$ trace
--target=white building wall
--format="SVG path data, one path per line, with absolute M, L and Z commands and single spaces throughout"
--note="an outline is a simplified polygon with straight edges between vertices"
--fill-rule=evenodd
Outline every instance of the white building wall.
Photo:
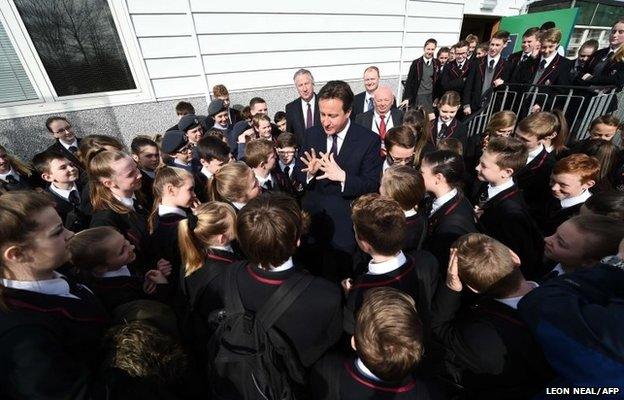
M 502 17 L 519 15 L 523 6 L 529 1 L 525 0 L 466 0 L 465 3 L 464 14 L 473 15 L 496 16 Z
M 440 45 L 450 45 L 458 40 L 464 9 L 464 0 L 392 0 L 383 2 L 378 0 L 319 0 L 308 2 L 287 0 L 219 2 L 203 0 L 126 0 L 131 19 L 156 99 L 201 96 L 216 83 L 224 84 L 233 92 L 292 85 L 292 75 L 298 69 L 304 67 L 310 69 L 318 82 L 334 79 L 360 79 L 364 68 L 369 65 L 379 66 L 383 77 L 405 75 L 412 60 L 421 55 L 423 42 L 430 37 L 436 38 Z

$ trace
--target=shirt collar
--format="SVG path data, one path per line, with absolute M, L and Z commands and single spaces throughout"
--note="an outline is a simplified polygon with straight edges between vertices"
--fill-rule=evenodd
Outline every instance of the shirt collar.
M 414 209 L 409 209 L 411 210 L 404 210 L 404 214 L 406 218 L 411 217 L 417 214 L 418 212 L 418 211 Z
M 228 127 L 227 126 L 223 126 L 219 124 L 215 121 L 214 126 L 213 124 L 213 129 L 216 129 L 222 131 L 226 131 Z
M 210 249 L 226 251 L 232 253 L 234 253 L 234 251 L 231 245 L 227 244 L 229 245 L 221 246 L 216 245 L 210 246 L 209 247 Z
M 17 175 L 12 167 L 11 168 L 7 173 L 0 173 L 0 179 L 5 180 L 9 176 L 15 177 L 14 178 L 19 181 L 20 180 L 18 174 Z
M 201 167 L 203 168 L 199 171 L 207 178 L 210 179 L 212 178 L 214 174 L 207 168 L 209 167 Z
M 232 201 L 232 205 L 238 210 L 240 210 L 247 204 L 245 203 L 244 203 Z
M 373 275 L 379 275 L 388 273 L 393 271 L 401 267 L 407 261 L 405 256 L 401 250 L 396 256 L 390 259 L 383 262 L 377 263 L 370 261 L 368 267 L 368 274 Z
M 179 160 L 176 158 L 174 158 L 173 161 L 174 164 L 184 167 L 188 168 L 190 165 L 190 163 L 184 163 Z
M 254 174 L 260 186 L 265 187 L 265 184 L 270 181 L 272 184 L 274 183 L 272 179 L 272 177 L 270 173 L 265 177 L 262 177 L 257 174 L 254 171 Z
M 303 108 L 304 106 L 307 110 L 307 104 L 309 103 L 312 109 L 315 105 L 315 94 L 313 94 L 312 98 L 308 101 L 303 100 L 305 99 L 300 98 L 302 106 Z
M 540 144 L 537 148 L 533 150 L 528 153 L 527 164 L 531 162 L 535 157 L 541 153 L 544 148 L 543 144 Z
M 584 190 L 580 195 L 573 197 L 567 198 L 560 200 L 561 208 L 563 209 L 571 207 L 585 202 L 593 194 L 588 190 Z
M 440 208 L 446 203 L 452 199 L 457 195 L 458 192 L 456 188 L 452 189 L 452 190 L 438 198 L 437 198 L 433 201 L 431 213 L 432 214 Z
M 49 187 L 51 191 L 55 193 L 66 200 L 69 198 L 70 193 L 75 189 L 77 193 L 78 192 L 76 184 L 74 183 L 72 188 L 70 189 L 63 189 L 56 187 L 52 182 Z
M 133 210 L 134 210 L 134 201 L 135 199 L 134 195 L 131 197 L 123 197 L 113 194 L 114 197 L 124 205 Z
M 158 207 L 158 215 L 160 216 L 168 214 L 176 214 L 182 216 L 186 218 L 187 217 L 187 213 L 179 207 L 160 204 Z
M 340 132 L 336 133 L 337 137 L 342 141 L 344 141 L 344 139 L 348 130 L 350 127 L 351 121 L 349 120 L 348 119 L 347 124 Z M 328 135 L 328 139 L 331 140 L 331 139 Z
M 355 365 L 358 371 L 367 378 L 374 381 L 381 382 L 382 382 L 382 380 L 372 373 L 364 364 L 360 358 L 357 358 Z
M 500 58 L 500 54 L 499 54 L 495 57 L 490 57 L 488 54 L 487 59 L 486 67 L 487 66 L 489 66 L 491 60 L 493 60 L 495 61 L 494 65 L 496 66 L 498 63 Z
M 152 179 L 155 179 L 155 171 L 145 170 L 147 169 L 141 169 L 141 171 L 147 175 Z
M 498 194 L 510 188 L 514 185 L 514 181 L 510 178 L 505 182 L 497 186 L 493 186 L 489 183 L 487 188 L 488 194 L 488 199 L 492 199 L 494 197 Z
M 69 144 L 66 144 L 64 141 L 60 140 L 59 141 L 62 146 L 66 149 L 69 150 L 69 148 L 73 146 L 77 148 L 78 148 L 78 143 L 76 138 L 74 138 L 73 142 Z
M 547 67 L 557 55 L 558 54 L 556 51 L 548 57 L 546 58 L 542 57 L 541 60 L 545 60 L 546 62 L 545 67 Z
M 390 169 L 390 164 L 389 166 L 387 159 L 385 159 L 382 166 L 382 172 L 385 172 L 389 167 Z
M 523 296 L 514 296 L 516 297 L 504 298 L 496 298 L 495 300 L 508 306 L 515 310 L 517 310 L 519 301 L 521 300 Z M 532 284 L 536 289 L 539 285 L 535 282 L 531 281 L 527 281 L 527 283 Z
M 429 64 L 427 63 L 431 64 L 433 62 L 433 58 L 428 59 L 423 56 L 423 63 L 425 64 Z
M 271 267 L 270 270 L 272 272 L 280 272 L 285 271 L 291 269 L 294 265 L 291 257 L 281 265 L 275 267 Z
M 0 281 L 4 287 L 28 291 L 48 295 L 53 295 L 78 299 L 78 297 L 70 293 L 70 288 L 68 283 L 60 273 L 53 271 L 53 278 L 48 280 L 28 281 L 21 281 L 4 279 L 0 279 Z
M 293 158 L 293 161 L 289 164 L 288 165 L 283 163 L 281 160 L 278 160 L 279 165 L 281 170 L 284 171 L 285 167 L 289 166 L 290 168 L 289 174 L 293 172 L 295 162 Z
M 113 271 L 109 271 L 105 272 L 100 275 L 101 278 L 125 277 L 129 277 L 132 275 L 131 274 L 126 264 L 118 269 Z

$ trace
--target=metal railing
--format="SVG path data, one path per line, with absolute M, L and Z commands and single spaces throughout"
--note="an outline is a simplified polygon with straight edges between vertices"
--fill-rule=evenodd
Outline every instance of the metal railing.
M 534 106 L 538 105 L 540 111 L 562 110 L 570 127 L 571 140 L 580 140 L 586 137 L 592 120 L 599 116 L 612 113 L 618 116 L 624 114 L 621 110 L 617 110 L 615 106 L 619 94 L 614 86 L 575 86 L 519 84 L 505 84 L 504 86 L 489 90 L 484 94 L 485 102 L 482 108 L 468 117 L 464 121 L 468 128 L 468 135 L 481 134 L 485 129 L 492 115 L 498 111 L 507 110 L 515 112 L 519 120 L 534 112 Z M 542 89 L 547 89 L 548 93 L 539 92 Z M 619 101 L 620 109 L 623 102 Z

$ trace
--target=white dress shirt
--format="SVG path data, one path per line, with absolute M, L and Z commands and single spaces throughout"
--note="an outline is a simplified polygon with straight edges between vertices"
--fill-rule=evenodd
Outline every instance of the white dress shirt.
M 452 190 L 438 198 L 435 199 L 432 205 L 432 208 L 430 214 L 431 215 L 433 214 L 439 209 L 446 203 L 451 200 L 456 196 L 458 192 L 457 189 L 452 189 Z
M 284 164 L 281 160 L 278 161 L 280 168 L 280 169 L 283 173 L 284 171 L 287 166 L 291 168 L 290 169 L 288 172 L 288 176 L 290 177 L 292 176 L 295 165 L 295 162 L 293 158 L 293 161 L 289 164 L 288 165 Z
M 74 138 L 73 142 L 69 144 L 68 144 L 62 140 L 59 140 L 60 144 L 67 150 L 70 151 L 69 148 L 73 146 L 77 148 L 78 148 L 78 143 L 76 138 Z
M 130 197 L 124 197 L 113 194 L 114 197 L 124 205 L 129 208 L 136 211 L 134 207 L 134 202 L 135 198 L 134 196 Z
M 313 94 L 313 96 L 309 101 L 309 102 L 302 99 L 301 100 L 301 106 L 303 114 L 304 120 L 304 127 L 307 126 L 308 121 L 306 120 L 307 118 L 307 114 L 308 104 L 310 104 L 311 113 L 312 117 L 311 125 L 314 125 L 315 101 L 315 97 Z
M 396 256 L 389 259 L 383 262 L 377 263 L 370 261 L 368 266 L 368 270 L 367 274 L 372 275 L 379 275 L 388 273 L 393 271 L 401 267 L 406 261 L 406 257 L 401 250 Z
M 527 165 L 536 157 L 541 153 L 544 148 L 543 144 L 540 144 L 537 148 L 533 150 L 528 153 L 527 164 L 526 162 Z
M 11 166 L 11 169 L 6 173 L 0 173 L 0 179 L 6 181 L 8 176 L 12 176 L 15 180 L 19 182 L 20 180 L 20 179 L 19 175 L 15 172 L 13 168 Z
M 486 67 L 489 67 L 491 59 L 492 60 L 494 60 L 494 69 L 497 66 L 500 59 L 500 54 L 499 54 L 495 57 L 490 57 L 488 54 L 486 62 Z
M 372 94 L 367 91 L 365 93 L 365 97 L 364 106 L 362 111 L 365 112 L 369 111 L 369 99 L 373 99 L 373 108 L 374 106 L 374 98 L 373 94 Z
M 71 192 L 71 191 L 76 190 L 76 192 L 79 196 L 79 193 L 76 184 L 73 184 L 72 188 L 68 189 L 62 189 L 55 186 L 52 182 L 49 187 L 50 190 L 59 196 L 68 201 L 69 201 L 69 196 Z
M 128 265 L 125 265 L 116 270 L 110 271 L 105 272 L 100 275 L 101 278 L 125 277 L 129 277 L 132 275 L 131 274 L 127 266 Z
M 203 168 L 199 171 L 207 178 L 210 179 L 212 178 L 214 174 L 207 168 L 209 167 L 201 167 Z
M 517 310 L 519 301 L 525 296 L 514 296 L 516 297 L 504 298 L 496 298 L 494 299 L 510 307 L 515 310 Z M 532 285 L 536 288 L 539 286 L 536 282 L 530 281 L 526 282 Z
M 186 218 L 187 217 L 187 213 L 179 207 L 160 204 L 158 207 L 158 215 L 161 216 L 168 214 L 176 214 L 182 216 Z
M 289 269 L 293 268 L 294 264 L 291 257 L 281 265 L 275 267 L 271 267 L 270 270 L 272 272 L 280 272 L 285 271 Z
M 5 279 L 0 279 L 2 286 L 10 288 L 29 291 L 47 295 L 53 295 L 70 298 L 78 299 L 78 297 L 70 293 L 70 288 L 68 283 L 59 272 L 53 271 L 53 278 L 48 280 L 26 281 L 21 281 Z
M 592 196 L 592 193 L 588 190 L 584 190 L 580 195 L 573 197 L 567 198 L 560 200 L 561 208 L 563 209 L 567 208 L 583 203 Z
M 361 360 L 360 358 L 357 358 L 355 365 L 359 372 L 367 378 L 377 382 L 384 382 L 379 378 L 372 373 L 364 364 Z
M 544 60 L 546 61 L 546 63 L 544 67 L 545 70 L 550 64 L 558 53 L 557 52 L 553 52 L 550 56 L 546 58 L 542 57 L 541 56 L 540 63 L 541 65 L 541 61 Z
M 255 176 L 258 181 L 259 186 L 263 187 L 263 188 L 267 189 L 266 184 L 267 182 L 271 182 L 272 187 L 274 188 L 275 186 L 275 182 L 273 182 L 272 177 L 270 173 L 265 177 L 263 177 L 254 172 Z
M 375 109 L 374 114 L 373 125 L 371 128 L 372 131 L 378 134 L 379 134 L 379 128 L 381 125 L 381 116 Z M 385 121 L 386 125 L 386 133 L 392 128 L 394 127 L 393 121 L 391 116 L 391 112 L 389 109 L 388 111 L 384 116 Z
M 497 186 L 493 186 L 489 183 L 487 188 L 488 194 L 488 200 L 491 199 L 500 193 L 510 188 L 514 185 L 514 182 L 512 178 L 509 178 L 507 181 Z

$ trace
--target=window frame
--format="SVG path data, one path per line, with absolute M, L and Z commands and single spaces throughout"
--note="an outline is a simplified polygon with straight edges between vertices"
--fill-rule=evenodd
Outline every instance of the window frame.
M 38 100 L 27 100 L 0 104 L 0 120 L 5 119 L 50 113 L 58 113 L 111 106 L 147 102 L 156 100 L 154 92 L 132 23 L 125 0 L 106 0 L 135 84 L 136 88 L 127 90 L 90 93 L 66 96 L 58 96 L 21 18 L 18 10 L 13 0 L 0 0 L 0 20 L 3 24 L 26 73 L 39 98 Z

